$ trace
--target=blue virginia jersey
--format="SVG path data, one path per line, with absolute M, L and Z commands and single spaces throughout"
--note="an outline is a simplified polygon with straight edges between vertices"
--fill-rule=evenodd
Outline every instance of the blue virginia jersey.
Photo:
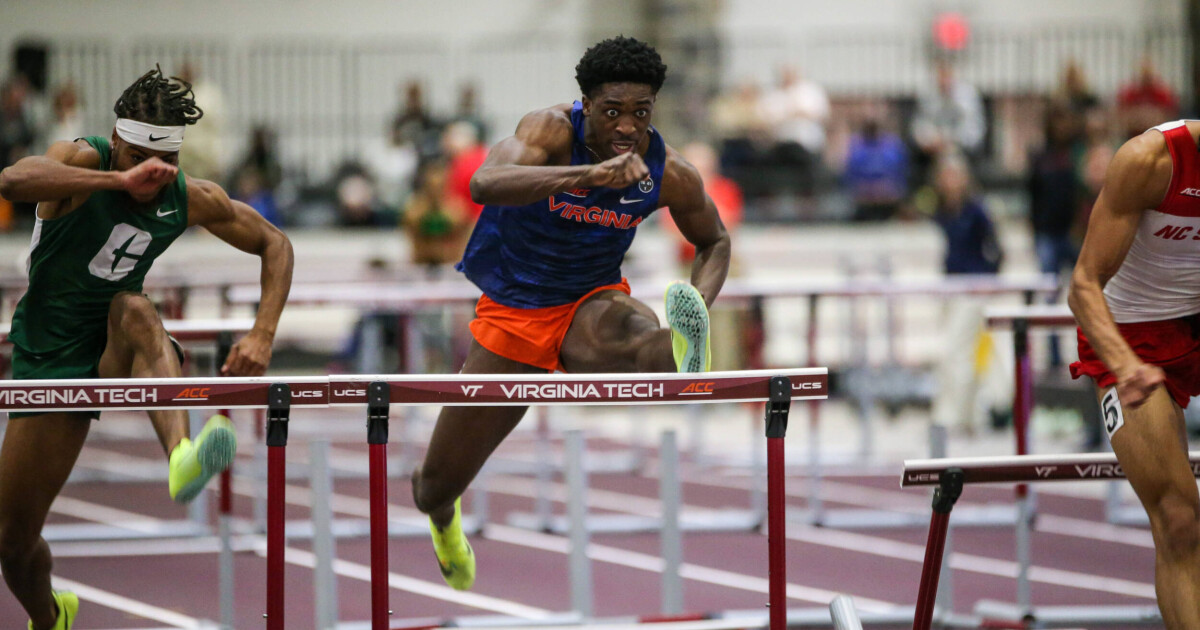
M 622 189 L 604 188 L 576 189 L 551 195 L 546 199 L 523 206 L 485 206 L 470 238 L 463 259 L 456 266 L 491 299 L 503 305 L 519 308 L 539 308 L 573 303 L 596 287 L 621 282 L 620 265 L 634 237 L 638 225 L 657 208 L 666 156 L 665 143 L 652 126 L 649 131 L 649 147 L 643 158 L 650 172 L 649 178 Z M 570 114 L 575 134 L 570 165 L 591 164 L 590 154 L 584 143 L 584 120 L 581 103 L 576 102 Z

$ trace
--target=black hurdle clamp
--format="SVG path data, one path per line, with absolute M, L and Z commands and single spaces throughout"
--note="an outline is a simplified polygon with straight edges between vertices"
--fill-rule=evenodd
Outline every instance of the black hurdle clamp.
M 290 416 L 291 400 L 290 386 L 285 383 L 276 383 L 271 385 L 268 391 L 268 409 L 266 446 L 286 446 L 288 439 L 288 421 Z
M 367 420 L 368 444 L 388 444 L 388 427 L 390 404 L 390 387 L 387 382 L 376 381 L 370 383 L 367 388 L 368 414 Z
M 791 401 L 791 380 L 784 376 L 774 376 L 769 381 L 769 396 L 766 408 L 766 438 L 781 438 L 785 437 Z
M 954 467 L 943 471 L 939 476 L 939 485 L 934 492 L 932 504 L 933 511 L 939 513 L 949 513 L 962 493 L 965 474 L 961 468 Z

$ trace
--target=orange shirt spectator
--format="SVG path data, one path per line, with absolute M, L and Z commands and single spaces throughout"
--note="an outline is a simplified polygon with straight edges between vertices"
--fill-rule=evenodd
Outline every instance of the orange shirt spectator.
M 468 217 L 472 225 L 482 211 L 483 206 L 474 202 L 471 197 L 469 184 L 472 176 L 485 160 L 489 149 L 478 141 L 476 126 L 466 122 L 457 122 L 447 127 L 443 137 L 443 145 L 449 158 L 446 175 L 445 194 L 467 211 Z
M 717 170 L 718 157 L 715 151 L 704 143 L 691 143 L 682 148 L 681 152 L 684 158 L 698 170 L 704 185 L 705 191 L 712 200 L 727 230 L 733 232 L 742 219 L 744 204 L 742 190 L 736 182 L 721 175 Z M 663 211 L 663 227 L 675 236 L 678 244 L 678 260 L 683 265 L 690 265 L 695 255 L 695 247 L 685 240 L 668 213 Z

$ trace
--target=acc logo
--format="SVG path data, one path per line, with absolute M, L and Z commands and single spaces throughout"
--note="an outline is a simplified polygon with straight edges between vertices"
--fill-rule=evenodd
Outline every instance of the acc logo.
M 680 392 L 681 394 L 704 395 L 710 395 L 714 392 L 715 382 L 694 382 L 689 384 Z
M 211 388 L 205 387 L 194 387 L 190 388 L 186 388 L 179 392 L 173 400 L 203 400 L 207 399 Z
M 654 187 L 654 182 L 652 178 L 648 176 L 648 177 L 640 181 L 638 185 L 639 190 L 643 193 L 648 193 L 652 191 Z
M 566 191 L 565 190 L 563 194 L 581 198 L 587 197 L 590 193 L 592 189 L 582 188 L 575 188 Z

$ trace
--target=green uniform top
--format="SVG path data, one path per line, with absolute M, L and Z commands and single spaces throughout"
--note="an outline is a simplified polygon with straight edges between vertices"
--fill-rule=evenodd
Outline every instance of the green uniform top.
M 187 227 L 187 193 L 184 172 L 180 171 L 176 180 L 163 189 L 157 206 L 141 210 L 130 209 L 131 199 L 126 192 L 104 190 L 93 192 L 83 204 L 69 214 L 53 220 L 37 219 L 32 238 L 28 275 L 29 281 L 27 292 L 18 304 L 13 318 L 10 339 L 16 347 L 29 353 L 50 353 L 76 345 L 86 339 L 97 339 L 102 349 L 107 332 L 107 318 L 112 298 L 121 291 L 141 292 L 145 277 L 153 262 Z M 100 171 L 111 170 L 112 152 L 108 139 L 98 136 L 83 138 L 100 153 Z

